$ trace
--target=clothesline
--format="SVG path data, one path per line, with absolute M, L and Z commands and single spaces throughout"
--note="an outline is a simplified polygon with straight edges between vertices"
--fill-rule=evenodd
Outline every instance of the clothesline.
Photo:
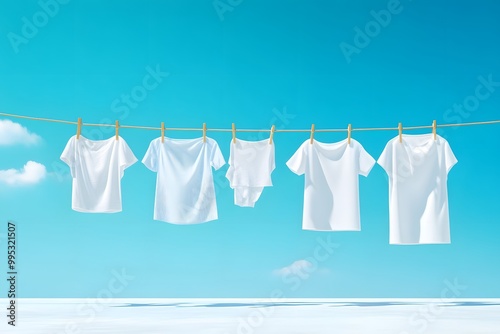
M 433 121 L 434 141 L 430 137 L 408 136 L 401 147 L 396 137 L 390 140 L 376 161 L 358 141 L 349 142 L 349 138 L 333 145 L 314 141 L 311 132 L 311 143 L 305 141 L 286 162 L 286 166 L 296 175 L 304 175 L 304 193 L 302 209 L 302 229 L 314 231 L 361 231 L 359 176 L 367 177 L 377 161 L 389 177 L 389 244 L 450 244 L 447 179 L 449 171 L 458 162 L 447 140 L 436 135 Z M 177 225 L 187 225 L 203 223 L 219 219 L 213 172 L 225 165 L 226 161 L 216 140 L 206 137 L 201 145 L 199 139 L 171 140 L 165 146 L 161 137 L 152 139 L 141 161 L 144 166 L 156 174 L 156 181 L 153 219 Z M 92 213 L 113 213 L 122 211 L 121 180 L 127 168 L 139 161 L 123 138 L 98 142 L 90 140 L 80 140 L 78 131 L 76 136 L 71 136 L 60 157 L 70 168 L 72 179 L 72 209 L 79 212 Z M 273 186 L 272 173 L 276 169 L 275 146 L 259 141 L 241 141 L 236 145 L 230 145 L 229 166 L 225 174 L 234 193 L 234 204 L 241 207 L 255 207 L 265 188 Z M 273 144 L 271 131 L 269 143 Z M 81 129 L 81 117 L 77 123 Z
M 434 125 L 422 125 L 424 126 L 394 127 L 379 127 L 357 128 L 350 128 L 350 131 L 392 131 L 405 130 L 428 129 L 434 128 Z M 78 125 L 78 121 L 71 121 L 55 119 L 36 117 L 21 115 L 4 113 L 0 113 L 0 116 L 49 122 Z M 500 124 L 500 120 L 493 120 L 487 121 L 461 123 L 437 124 L 436 123 L 435 128 L 453 127 L 482 125 L 493 124 Z M 238 129 L 206 128 L 205 131 L 218 132 L 269 132 L 271 129 Z M 152 130 L 161 131 L 161 127 L 140 126 L 132 125 L 119 125 L 120 128 Z M 169 131 L 203 131 L 203 128 L 165 127 L 162 130 Z M 108 127 L 116 127 L 116 124 L 92 123 L 83 123 L 82 121 L 81 126 Z M 274 132 L 311 132 L 311 129 L 275 129 Z M 313 129 L 314 132 L 345 132 L 349 130 L 347 128 L 341 129 Z
M 376 162 L 384 169 L 389 177 L 389 212 L 390 244 L 450 244 L 447 182 L 448 172 L 458 162 L 447 141 L 436 134 L 437 127 L 465 126 L 500 123 L 500 120 L 454 124 L 442 124 L 437 126 L 435 119 L 430 126 L 414 126 L 403 128 L 407 130 L 431 128 L 436 144 L 423 146 L 420 136 L 408 136 L 403 149 L 395 149 L 396 137 L 390 140 L 377 161 L 356 141 L 351 144 L 351 131 L 399 130 L 399 144 L 402 140 L 403 125 L 399 122 L 398 127 L 353 129 L 350 123 L 346 129 L 321 129 L 317 132 L 348 132 L 347 141 L 340 145 L 314 146 L 315 124 L 310 130 L 288 129 L 253 130 L 248 129 L 238 130 L 244 132 L 270 132 L 269 144 L 275 132 L 311 132 L 310 145 L 305 141 L 286 163 L 289 169 L 297 175 L 306 175 L 305 179 L 302 226 L 304 230 L 327 231 L 360 231 L 358 175 L 367 176 Z M 142 162 L 150 170 L 157 173 L 153 219 L 176 224 L 198 224 L 218 219 L 215 190 L 212 169 L 220 169 L 226 162 L 216 141 L 206 137 L 206 122 L 202 128 L 165 128 L 163 121 L 160 128 L 154 127 L 113 124 L 101 124 L 83 123 L 80 117 L 78 122 L 1 113 L 0 116 L 77 125 L 77 135 L 70 138 L 60 158 L 69 165 L 72 177 L 72 209 L 80 212 L 109 213 L 122 211 L 120 180 L 124 174 L 124 170 L 138 161 L 125 140 L 119 140 L 119 128 L 135 128 L 161 131 L 161 137 L 152 140 Z M 259 141 L 244 141 L 239 145 L 231 145 L 229 165 L 226 175 L 234 192 L 234 203 L 239 206 L 254 207 L 264 188 L 272 185 L 271 174 L 275 168 L 274 145 L 264 145 Z M 106 141 L 106 145 L 99 145 L 87 140 L 78 140 L 82 126 L 116 127 L 116 140 Z M 174 141 L 167 145 L 162 145 L 165 130 L 203 131 L 203 145 L 199 145 L 199 141 Z M 231 129 L 210 129 L 210 131 L 232 132 L 234 143 L 236 130 L 234 122 Z M 248 149 L 253 149 L 252 154 L 248 155 Z M 434 149 L 422 150 L 422 146 Z

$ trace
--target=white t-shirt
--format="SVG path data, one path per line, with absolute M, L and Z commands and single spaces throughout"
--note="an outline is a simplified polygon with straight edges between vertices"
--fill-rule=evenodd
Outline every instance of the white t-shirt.
M 120 181 L 124 174 L 124 170 L 136 162 L 136 158 L 124 140 L 120 136 L 117 141 L 114 136 L 108 139 L 99 141 L 90 140 L 80 135 L 79 140 L 74 136 L 70 138 L 60 158 L 69 166 L 73 180 L 72 197 L 72 209 L 76 211 L 94 213 L 110 213 L 122 211 L 121 194 L 121 188 Z
M 218 218 L 213 177 L 211 168 L 218 169 L 224 165 L 225 161 L 216 141 L 207 136 L 205 144 L 202 138 L 190 139 L 174 139 L 165 137 L 162 144 L 161 138 L 153 139 L 142 161 L 147 168 L 157 173 L 156 192 L 154 210 L 154 219 L 176 224 L 191 224 L 207 222 Z
M 305 174 L 305 185 L 303 215 L 303 229 L 307 230 L 328 231 L 360 231 L 359 188 L 359 175 L 367 176 L 375 163 L 375 161 L 356 140 L 352 139 L 348 146 L 347 139 L 336 143 L 322 143 L 315 140 L 311 145 L 309 140 L 304 142 L 286 164 L 295 173 L 299 175 Z
M 390 244 L 427 244 L 450 243 L 450 235 L 448 205 L 447 180 L 448 173 L 457 161 L 447 141 L 438 135 L 435 141 L 432 134 L 425 134 L 421 135 L 403 135 L 402 144 L 397 136 L 388 142 L 378 161 L 387 173 L 389 177 L 389 205 L 390 227 Z
M 274 143 L 269 143 L 269 139 L 257 141 L 248 141 L 236 139 L 236 142 L 231 141 L 230 150 L 229 167 L 225 177 L 230 181 L 230 185 L 234 190 L 234 201 L 236 205 L 247 207 L 253 207 L 259 198 L 265 187 L 272 186 L 271 174 L 275 167 Z

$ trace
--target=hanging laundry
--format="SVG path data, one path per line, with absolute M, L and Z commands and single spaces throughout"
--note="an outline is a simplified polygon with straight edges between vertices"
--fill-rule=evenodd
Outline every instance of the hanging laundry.
M 72 184 L 72 209 L 79 212 L 98 213 L 112 213 L 122 211 L 121 194 L 121 186 L 120 181 L 124 174 L 124 170 L 135 163 L 137 160 L 128 145 L 120 136 L 116 140 L 115 136 L 105 140 L 90 140 L 80 135 L 79 140 L 74 136 L 70 138 L 60 158 L 70 167 L 71 174 L 73 179 Z
M 150 170 L 157 173 L 156 190 L 154 209 L 154 219 L 176 224 L 191 224 L 207 222 L 218 218 L 213 177 L 211 168 L 218 169 L 224 165 L 225 161 L 216 141 L 207 136 L 204 144 L 203 138 L 191 139 L 175 139 L 164 137 L 163 144 L 160 137 L 151 142 L 142 162 Z
M 272 186 L 271 174 L 275 167 L 275 156 L 274 143 L 269 143 L 268 139 L 257 141 L 246 141 L 235 138 L 235 142 L 231 141 L 230 152 L 229 166 L 226 176 L 230 183 L 231 188 L 234 189 L 234 203 L 239 206 L 246 207 L 253 207 L 259 198 L 265 187 Z
M 378 161 L 387 173 L 389 177 L 389 196 L 390 244 L 429 244 L 450 243 L 450 236 L 447 183 L 448 173 L 457 161 L 447 141 L 437 134 L 434 141 L 433 134 L 413 135 L 403 135 L 401 143 L 398 136 L 388 142 Z
M 374 159 L 366 152 L 360 143 L 353 139 L 349 145 L 347 139 L 336 143 L 321 143 L 314 139 L 312 145 L 309 140 L 305 141 L 286 164 L 295 173 L 299 175 L 305 174 L 305 184 L 303 214 L 303 229 L 307 230 L 328 231 L 360 231 L 359 194 L 359 175 L 367 176 L 375 163 Z

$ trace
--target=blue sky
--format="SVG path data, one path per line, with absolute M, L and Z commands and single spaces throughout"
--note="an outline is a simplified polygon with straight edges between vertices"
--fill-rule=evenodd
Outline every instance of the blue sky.
M 232 122 L 239 128 L 309 129 L 313 122 L 318 128 L 369 127 L 408 125 L 430 125 L 434 119 L 440 124 L 500 119 L 500 71 L 498 39 L 500 4 L 492 0 L 475 2 L 420 1 L 228 1 L 71 1 L 62 3 L 26 1 L 0 4 L 0 112 L 77 121 L 78 116 L 88 123 L 120 122 L 127 125 L 186 127 L 230 128 Z M 85 214 L 71 211 L 71 181 L 68 168 L 58 159 L 68 139 L 77 131 L 72 125 L 10 119 L 39 137 L 26 135 L 23 129 L 4 122 L 0 139 L 0 170 L 21 169 L 29 161 L 38 162 L 29 169 L 36 175 L 33 184 L 9 184 L 0 180 L 0 267 L 5 268 L 5 233 L 8 218 L 18 223 L 18 250 L 19 292 L 21 297 L 97 297 L 119 271 L 131 278 L 115 297 L 269 297 L 278 290 L 285 297 L 439 297 L 449 281 L 465 286 L 457 297 L 499 297 L 500 214 L 499 197 L 500 125 L 439 130 L 446 137 L 459 161 L 448 176 L 452 244 L 446 245 L 392 246 L 388 243 L 388 180 L 381 167 L 376 165 L 369 176 L 360 180 L 362 232 L 335 233 L 302 231 L 301 222 L 304 179 L 289 171 L 285 163 L 309 134 L 303 133 L 277 133 L 274 186 L 265 190 L 254 209 L 234 206 L 233 194 L 224 176 L 228 165 L 214 173 L 220 220 L 195 226 L 179 226 L 153 221 L 155 174 L 138 162 L 127 170 L 122 181 L 123 212 L 115 214 Z M 140 160 L 158 132 L 123 128 L 120 133 Z M 377 159 L 388 140 L 398 134 L 390 131 L 352 134 Z M 83 135 L 96 140 L 114 135 L 112 128 L 84 128 Z M 218 142 L 227 161 L 230 133 L 207 133 Z M 330 143 L 344 139 L 346 134 L 318 133 L 316 139 Z M 303 269 L 300 275 L 280 277 L 284 268 L 293 264 Z M 332 254 L 318 258 L 318 246 L 333 242 Z M 170 132 L 166 135 L 178 138 L 200 137 L 201 132 Z M 257 140 L 263 136 L 244 132 L 240 139 Z M 147 76 L 157 71 L 156 81 Z

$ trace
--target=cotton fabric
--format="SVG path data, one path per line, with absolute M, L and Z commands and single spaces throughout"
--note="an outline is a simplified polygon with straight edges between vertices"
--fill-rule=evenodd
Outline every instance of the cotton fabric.
M 390 244 L 431 244 L 450 243 L 450 233 L 447 184 L 448 172 L 458 162 L 447 141 L 438 134 L 434 141 L 433 134 L 425 134 L 421 135 L 402 135 L 402 144 L 397 136 L 388 142 L 378 161 L 387 173 L 389 177 L 389 198 Z
M 164 143 L 161 142 L 161 138 L 153 139 L 142 161 L 145 166 L 152 171 L 157 173 L 156 190 L 154 209 L 154 219 L 175 224 L 195 224 L 214 220 L 218 217 L 214 185 L 212 171 L 212 167 L 217 170 L 226 163 L 216 141 L 206 136 L 205 144 L 202 138 L 190 139 L 175 139 L 164 137 Z
M 336 143 L 322 143 L 315 140 L 311 144 L 309 140 L 304 142 L 286 164 L 293 172 L 299 175 L 305 174 L 305 183 L 303 213 L 303 229 L 321 231 L 357 231 L 361 230 L 360 221 L 359 196 L 359 175 L 367 176 L 375 163 L 374 159 L 367 153 L 359 142 L 352 138 L 349 145 L 347 139 Z
M 110 213 L 122 211 L 121 192 L 121 185 L 120 181 L 124 174 L 124 170 L 136 162 L 136 158 L 124 139 L 118 136 L 118 140 L 114 137 L 104 140 L 90 140 L 80 135 L 79 140 L 74 136 L 70 138 L 60 158 L 70 167 L 72 179 L 72 209 L 79 212 L 98 213 Z
M 239 206 L 246 207 L 254 207 L 265 187 L 272 186 L 271 174 L 275 167 L 275 155 L 274 142 L 269 144 L 269 139 L 258 141 L 248 141 L 236 139 L 234 144 L 231 140 L 230 149 L 229 167 L 226 176 L 230 183 L 231 188 L 234 189 L 234 203 Z

